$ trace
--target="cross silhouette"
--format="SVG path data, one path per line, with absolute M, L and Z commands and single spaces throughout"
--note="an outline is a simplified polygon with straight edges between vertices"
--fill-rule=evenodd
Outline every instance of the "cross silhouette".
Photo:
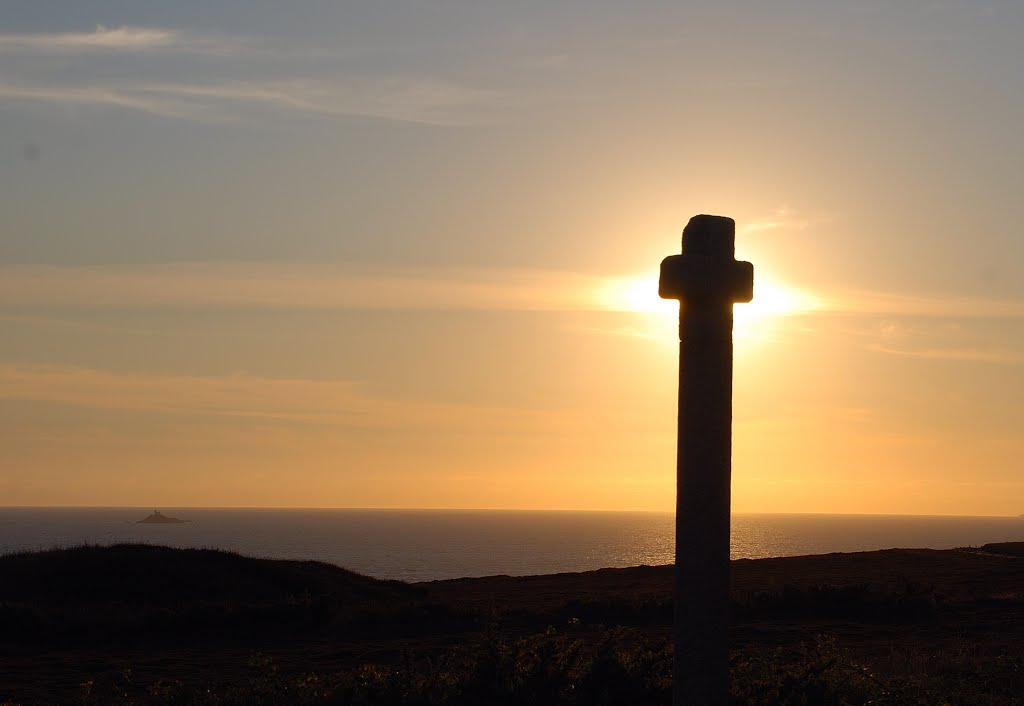
M 698 214 L 689 221 L 682 235 L 682 254 L 669 256 L 662 262 L 659 289 L 660 297 L 680 300 L 679 416 L 678 421 L 675 590 L 673 701 L 675 705 L 725 706 L 728 699 L 728 617 L 730 566 L 730 522 L 733 349 L 733 304 L 753 300 L 753 265 L 735 259 L 735 222 L 730 218 Z

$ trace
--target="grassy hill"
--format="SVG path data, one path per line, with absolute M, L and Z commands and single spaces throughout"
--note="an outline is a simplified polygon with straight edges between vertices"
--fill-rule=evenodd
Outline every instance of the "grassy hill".
M 642 567 L 528 577 L 501 576 L 410 584 L 372 579 L 325 563 L 255 559 L 215 550 L 115 544 L 0 556 L 0 704 L 167 704 L 670 704 L 672 567 Z M 731 659 L 734 704 L 1016 704 L 1024 690 L 1024 543 L 946 551 L 907 549 L 733 562 Z
M 171 605 L 200 601 L 276 602 L 308 593 L 356 601 L 390 599 L 417 593 L 409 585 L 395 581 L 380 581 L 322 562 L 255 559 L 216 549 L 180 549 L 146 544 L 118 544 L 110 546 L 82 546 L 0 556 L 0 572 L 6 577 L 0 588 L 0 600 L 68 600 L 82 603 L 107 602 L 112 599 L 126 603 Z
M 218 631 L 237 636 L 304 631 L 333 622 L 360 623 L 379 612 L 397 612 L 418 602 L 424 591 L 400 582 L 375 580 L 326 563 L 255 559 L 228 552 L 209 549 L 180 549 L 158 546 L 121 544 L 112 546 L 85 546 L 0 556 L 0 634 L 26 642 L 48 641 L 56 637 L 94 642 L 141 642 Z

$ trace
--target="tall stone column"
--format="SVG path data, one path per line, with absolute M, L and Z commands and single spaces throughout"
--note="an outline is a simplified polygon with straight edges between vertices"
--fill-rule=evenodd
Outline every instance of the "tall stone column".
M 730 577 L 730 520 L 733 353 L 733 303 L 749 302 L 753 295 L 753 268 L 750 263 L 735 260 L 735 222 L 730 218 L 698 214 L 690 220 L 682 235 L 682 254 L 670 256 L 662 262 L 659 289 L 660 297 L 680 300 L 680 337 L 676 528 L 676 555 L 674 601 L 674 640 L 675 646 L 673 694 L 675 706 L 725 706 L 728 698 L 728 616 Z

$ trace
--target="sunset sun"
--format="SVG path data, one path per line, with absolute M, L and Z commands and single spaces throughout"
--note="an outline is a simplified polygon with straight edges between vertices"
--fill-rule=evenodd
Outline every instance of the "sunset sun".
M 809 292 L 792 287 L 771 276 L 755 272 L 754 297 L 750 303 L 738 304 L 734 307 L 734 321 L 735 333 L 738 338 L 755 338 L 778 317 L 792 316 L 810 313 L 821 307 L 818 298 Z M 612 279 L 598 291 L 597 298 L 601 307 L 616 311 L 663 315 L 674 320 L 678 315 L 678 301 L 662 299 L 658 295 L 658 278 L 655 274 Z

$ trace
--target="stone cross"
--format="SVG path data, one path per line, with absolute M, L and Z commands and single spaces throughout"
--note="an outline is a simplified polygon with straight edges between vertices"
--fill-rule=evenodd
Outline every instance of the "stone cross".
M 730 509 L 733 354 L 733 303 L 750 302 L 753 296 L 753 265 L 734 258 L 735 224 L 731 218 L 698 214 L 689 221 L 682 235 L 682 254 L 667 257 L 661 264 L 659 295 L 663 298 L 680 300 L 680 337 L 676 528 L 676 556 L 674 602 L 674 644 L 673 703 L 677 706 L 716 706 L 728 703 L 728 647 L 727 638 L 730 579 Z

